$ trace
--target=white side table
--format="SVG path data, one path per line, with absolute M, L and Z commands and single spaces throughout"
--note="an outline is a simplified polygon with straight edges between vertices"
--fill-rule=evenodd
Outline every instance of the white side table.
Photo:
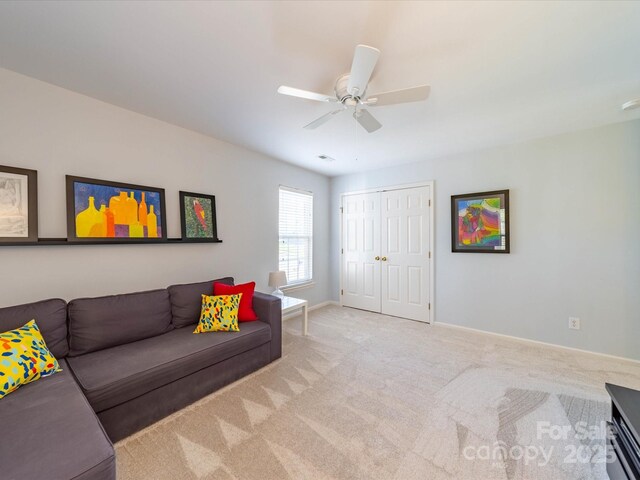
M 282 301 L 282 315 L 301 309 L 303 310 L 303 335 L 308 335 L 308 304 L 307 300 L 295 298 L 293 297 L 284 296 L 280 297 Z

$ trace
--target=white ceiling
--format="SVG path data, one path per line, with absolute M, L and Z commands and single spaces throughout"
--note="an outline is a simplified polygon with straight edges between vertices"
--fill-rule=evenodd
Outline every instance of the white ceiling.
M 216 137 L 330 175 L 336 175 L 437 157 L 640 117 L 640 111 L 621 112 L 621 103 L 640 96 L 640 2 L 363 2 L 272 2 L 47 2 L 0 2 L 0 66 L 156 118 Z M 359 43 L 375 46 L 382 52 L 368 91 L 372 93 L 427 83 L 433 87 L 428 102 L 371 109 L 384 127 L 370 135 L 356 125 L 352 117 L 344 114 L 314 131 L 300 128 L 333 108 L 329 105 L 278 95 L 275 91 L 280 84 L 331 94 L 335 79 L 350 68 L 354 47 Z M 319 153 L 335 158 L 334 163 L 317 159 Z

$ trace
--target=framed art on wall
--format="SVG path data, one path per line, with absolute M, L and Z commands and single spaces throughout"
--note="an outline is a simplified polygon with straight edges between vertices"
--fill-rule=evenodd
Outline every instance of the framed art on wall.
M 180 205 L 182 241 L 189 242 L 220 242 L 217 235 L 217 225 L 215 196 L 211 195 L 179 191 Z
M 66 175 L 67 209 L 67 233 L 68 241 L 90 241 L 116 243 L 146 243 L 166 241 L 165 189 Z
M 0 166 L 0 243 L 20 243 L 37 242 L 38 236 L 37 195 L 37 172 L 33 170 L 4 166 Z
M 509 220 L 509 190 L 493 191 L 451 196 L 451 216 L 452 252 L 497 253 L 510 253 Z

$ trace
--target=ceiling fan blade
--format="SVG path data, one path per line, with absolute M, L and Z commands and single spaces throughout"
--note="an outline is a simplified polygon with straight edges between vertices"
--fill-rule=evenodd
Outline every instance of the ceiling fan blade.
M 309 129 L 314 129 L 325 123 L 331 119 L 331 118 L 337 114 L 342 112 L 345 109 L 340 109 L 328 113 L 324 115 L 313 121 L 307 125 L 306 125 L 302 128 Z
M 355 50 L 347 90 L 348 93 L 354 96 L 360 96 L 364 94 L 377 61 L 380 54 L 379 49 L 364 45 L 358 45 Z
M 286 95 L 312 100 L 323 102 L 337 102 L 337 99 L 334 97 L 326 95 L 304 90 L 286 86 L 280 86 L 278 89 L 278 93 Z
M 367 110 L 363 109 L 354 112 L 353 116 L 364 129 L 371 133 L 381 128 L 382 126 Z
M 430 86 L 423 85 L 421 86 L 413 87 L 404 89 L 386 92 L 369 96 L 364 103 L 369 106 L 381 106 L 404 103 L 423 101 L 427 99 L 430 93 Z

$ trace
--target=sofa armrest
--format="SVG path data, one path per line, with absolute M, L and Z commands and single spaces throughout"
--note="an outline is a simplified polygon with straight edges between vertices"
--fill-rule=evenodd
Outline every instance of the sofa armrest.
M 282 311 L 281 300 L 279 297 L 255 291 L 253 298 L 253 308 L 257 315 L 260 321 L 264 322 L 270 325 L 271 329 L 271 362 L 282 356 Z

